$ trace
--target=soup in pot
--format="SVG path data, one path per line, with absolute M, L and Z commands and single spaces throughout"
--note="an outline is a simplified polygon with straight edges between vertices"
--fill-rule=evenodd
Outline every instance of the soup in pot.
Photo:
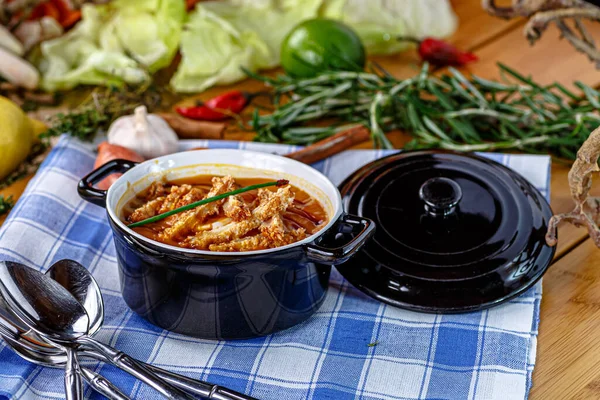
M 289 184 L 282 187 L 270 187 L 253 190 L 208 203 L 132 229 L 147 238 L 170 245 L 192 249 L 228 252 L 260 250 L 284 246 L 301 240 L 319 231 L 328 221 L 328 215 L 318 200 L 299 188 Z M 234 178 L 230 176 L 214 176 L 202 175 L 173 181 L 154 183 L 127 203 L 122 211 L 123 221 L 127 224 L 136 223 L 198 201 L 230 192 L 237 189 L 270 181 L 263 178 Z

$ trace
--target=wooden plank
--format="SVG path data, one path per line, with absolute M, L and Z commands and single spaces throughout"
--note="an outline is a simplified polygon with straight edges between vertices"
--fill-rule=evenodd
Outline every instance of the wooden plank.
M 523 35 L 522 29 L 514 29 L 475 52 L 480 58 L 480 62 L 472 64 L 469 68 L 472 72 L 486 78 L 498 79 L 500 75 L 496 63 L 501 62 L 526 75 L 531 75 L 538 83 L 547 84 L 558 81 L 573 89 L 572 81 L 579 80 L 587 84 L 594 85 L 600 83 L 600 73 L 584 54 L 578 52 L 565 40 L 559 40 L 559 30 L 552 24 L 538 41 L 532 47 Z M 594 37 L 600 37 L 600 23 L 587 24 L 589 31 Z
M 541 317 L 537 351 L 537 361 L 533 377 L 533 386 L 530 399 L 535 400 L 553 399 L 600 398 L 600 334 L 600 262 L 599 251 L 590 239 L 570 252 L 550 268 L 543 281 L 544 293 L 542 298 Z
M 13 200 L 16 202 L 21 195 L 25 189 L 30 180 L 32 179 L 33 175 L 30 175 L 1 190 L 0 191 L 0 195 L 5 196 L 3 197 L 13 196 Z M 0 215 L 0 226 L 4 222 L 8 214 Z
M 467 50 L 472 50 L 481 46 L 493 39 L 514 29 L 518 29 L 523 23 L 522 19 L 516 19 L 506 20 L 492 16 L 482 9 L 480 0 L 453 0 L 452 5 L 459 19 L 459 29 L 449 40 L 458 47 Z

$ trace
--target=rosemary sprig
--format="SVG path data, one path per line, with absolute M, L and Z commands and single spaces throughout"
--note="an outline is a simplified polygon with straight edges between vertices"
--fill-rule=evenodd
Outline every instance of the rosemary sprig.
M 13 208 L 15 203 L 14 202 L 12 195 L 5 197 L 2 195 L 0 195 L 0 215 L 6 214 L 7 213 Z
M 250 124 L 257 134 L 255 140 L 267 142 L 282 142 L 306 145 L 336 133 L 340 128 L 349 124 L 362 124 L 370 128 L 375 147 L 390 148 L 391 144 L 384 134 L 398 128 L 414 137 L 406 148 L 441 148 L 463 151 L 518 150 L 535 153 L 549 153 L 559 157 L 573 159 L 578 149 L 591 132 L 600 122 L 600 92 L 580 82 L 574 83 L 580 93 L 575 93 L 558 83 L 543 85 L 502 64 L 497 64 L 505 79 L 501 82 L 488 80 L 474 75 L 468 77 L 452 67 L 441 76 L 433 75 L 426 63 L 417 75 L 408 79 L 397 79 L 377 65 L 367 72 L 328 71 L 314 78 L 300 79 L 284 76 L 273 78 L 248 72 L 251 77 L 262 81 L 273 89 L 275 102 L 273 110 L 267 114 L 255 114 Z
M 199 206 L 226 198 L 230 196 L 262 188 L 273 186 L 281 187 L 290 183 L 286 180 L 278 180 L 249 186 L 231 191 L 195 202 L 189 204 L 172 210 L 141 221 L 136 222 L 128 225 L 129 228 L 133 228 L 141 226 L 161 220 L 178 213 L 192 209 Z

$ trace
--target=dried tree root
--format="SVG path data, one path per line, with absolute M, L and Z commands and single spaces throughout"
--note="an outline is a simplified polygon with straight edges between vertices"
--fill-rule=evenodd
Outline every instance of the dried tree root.
M 508 19 L 519 16 L 525 17 L 529 19 L 524 29 L 525 36 L 532 44 L 539 39 L 549 23 L 554 22 L 560 30 L 562 37 L 566 38 L 575 49 L 587 55 L 591 61 L 596 62 L 596 67 L 600 69 L 600 52 L 596 47 L 593 39 L 581 22 L 582 18 L 600 22 L 600 8 L 583 0 L 513 0 L 511 7 L 497 7 L 494 0 L 482 0 L 482 6 L 489 14 Z M 564 21 L 573 18 L 577 33 L 573 31 Z
M 562 21 L 555 22 L 561 31 L 562 36 L 566 38 L 577 50 L 586 54 L 587 54 L 590 60 L 596 62 L 596 67 L 600 69 L 600 52 L 595 46 L 594 42 L 588 38 L 585 37 L 582 39 L 572 32 L 570 28 Z
M 600 198 L 596 197 L 588 197 L 592 184 L 592 178 L 593 174 L 600 171 L 598 164 L 598 159 L 600 155 L 600 126 L 592 132 L 588 138 L 577 152 L 577 157 L 568 175 L 568 179 L 571 195 L 575 205 L 574 210 L 568 213 L 554 215 L 550 220 L 546 237 L 546 241 L 548 245 L 553 246 L 557 244 L 557 227 L 562 222 L 568 222 L 578 226 L 586 226 L 590 236 L 596 245 L 600 248 L 600 229 L 598 226 L 598 222 L 600 215 Z

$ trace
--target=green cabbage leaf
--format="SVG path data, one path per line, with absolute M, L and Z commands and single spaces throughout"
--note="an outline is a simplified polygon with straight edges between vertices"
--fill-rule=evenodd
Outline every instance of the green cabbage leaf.
M 272 68 L 279 64 L 281 43 L 291 28 L 303 20 L 315 17 L 323 0 L 267 0 L 249 1 L 231 0 L 199 3 L 185 26 L 181 42 L 182 61 L 170 84 L 177 92 L 198 92 L 216 84 L 228 84 L 245 78 L 242 67 L 254 71 L 265 68 Z
M 397 37 L 401 36 L 419 39 L 427 36 L 441 38 L 446 37 L 454 33 L 458 24 L 457 18 L 448 0 L 324 0 L 320 12 L 320 16 L 342 21 L 356 30 L 369 54 L 389 54 L 399 52 L 411 45 L 406 42 L 397 41 Z
M 85 4 L 82 8 L 82 21 L 66 34 L 58 38 L 43 42 L 41 46 L 41 55 L 38 65 L 43 77 L 42 86 L 47 90 L 60 90 L 69 89 L 80 84 L 105 85 L 119 85 L 124 83 L 137 84 L 148 80 L 150 73 L 170 65 L 178 49 L 185 12 L 184 2 L 180 0 L 117 0 L 105 5 L 95 5 Z

